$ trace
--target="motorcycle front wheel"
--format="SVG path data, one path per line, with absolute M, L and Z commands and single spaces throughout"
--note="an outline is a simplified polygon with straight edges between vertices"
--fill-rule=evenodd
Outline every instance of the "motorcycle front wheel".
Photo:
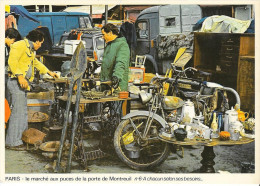
M 114 144 L 115 150 L 119 158 L 126 164 L 130 167 L 136 170 L 145 170 L 153 168 L 159 165 L 164 162 L 167 158 L 170 152 L 168 143 L 162 141 L 157 138 L 159 132 L 162 127 L 161 125 L 157 120 L 153 119 L 151 126 L 147 133 L 146 138 L 142 138 L 148 116 L 135 116 L 128 119 L 121 121 L 117 128 L 115 132 L 114 139 Z

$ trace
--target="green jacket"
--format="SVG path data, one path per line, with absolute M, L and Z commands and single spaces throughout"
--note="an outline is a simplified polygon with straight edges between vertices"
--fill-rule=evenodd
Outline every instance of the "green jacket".
M 116 76 L 119 80 L 119 86 L 122 91 L 127 91 L 128 87 L 128 73 L 129 69 L 130 53 L 129 47 L 125 38 L 121 37 L 122 38 L 117 38 L 114 40 L 108 43 L 104 51 L 103 62 L 102 60 L 101 68 L 101 72 L 100 77 L 101 81 L 111 80 L 112 76 Z

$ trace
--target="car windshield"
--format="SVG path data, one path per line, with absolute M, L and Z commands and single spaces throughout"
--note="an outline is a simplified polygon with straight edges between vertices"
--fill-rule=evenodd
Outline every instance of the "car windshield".
M 90 17 L 80 17 L 80 28 L 92 28 L 91 21 L 89 18 Z
M 96 40 L 96 45 L 98 50 L 100 50 L 104 49 L 104 39 L 102 37 L 98 37 L 94 40 Z

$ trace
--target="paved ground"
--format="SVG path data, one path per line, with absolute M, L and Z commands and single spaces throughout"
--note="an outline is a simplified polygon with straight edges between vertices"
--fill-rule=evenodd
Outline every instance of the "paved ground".
M 157 173 L 190 173 L 199 168 L 201 159 L 201 154 L 203 150 L 203 147 L 195 148 L 189 147 L 188 149 L 187 146 L 184 150 L 184 158 L 180 158 L 180 151 L 175 154 L 171 153 L 167 160 L 160 166 L 151 171 L 142 172 L 133 170 L 128 167 L 122 163 L 116 156 L 111 156 L 106 158 L 90 161 L 88 163 L 88 167 L 91 173 L 146 173 L 150 172 Z M 255 162 L 255 143 L 251 143 L 243 145 L 235 146 L 218 146 L 214 147 L 214 151 L 216 156 L 214 160 L 216 164 L 214 167 L 216 172 L 221 171 L 226 171 L 232 173 L 241 173 L 241 162 Z M 49 173 L 53 172 L 49 169 L 46 169 L 46 165 L 52 162 L 48 159 L 44 157 L 40 154 L 35 153 L 35 151 L 31 152 L 25 151 L 15 151 L 6 149 L 5 154 L 6 158 L 5 163 L 6 168 L 5 169 L 6 173 Z M 85 172 L 79 168 L 78 163 L 73 162 L 72 167 L 72 173 L 76 173 Z

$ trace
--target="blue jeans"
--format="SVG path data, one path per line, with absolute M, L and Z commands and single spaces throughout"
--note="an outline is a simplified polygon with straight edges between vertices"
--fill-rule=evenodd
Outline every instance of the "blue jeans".
M 17 79 L 13 79 L 9 78 L 7 82 L 7 88 L 10 94 L 11 99 L 11 103 L 8 104 L 12 105 L 12 107 L 8 128 L 6 136 L 6 140 L 5 142 L 6 146 L 17 146 L 23 144 L 22 140 L 21 140 L 23 132 L 28 129 L 28 123 L 27 102 L 27 94 L 26 90 L 22 89 L 19 84 Z

